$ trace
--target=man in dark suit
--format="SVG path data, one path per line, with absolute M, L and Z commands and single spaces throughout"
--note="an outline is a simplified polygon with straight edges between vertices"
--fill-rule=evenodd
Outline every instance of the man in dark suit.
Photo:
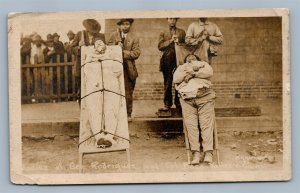
M 71 61 L 74 47 L 76 46 L 74 41 L 75 39 L 75 35 L 72 30 L 69 30 L 67 34 L 69 41 L 68 41 L 64 43 L 64 47 L 65 51 L 67 54 L 68 61 Z
M 56 60 L 56 52 L 54 46 L 54 40 L 53 35 L 49 34 L 47 36 L 47 40 L 45 42 L 45 48 L 43 50 L 44 57 L 45 59 L 45 63 L 49 63 L 50 61 L 54 63 L 58 62 Z
M 109 39 L 108 44 L 111 45 L 119 45 L 122 47 L 123 51 L 123 67 L 124 73 L 125 93 L 127 109 L 127 114 L 129 119 L 131 118 L 133 103 L 133 93 L 135 86 L 137 76 L 138 78 L 138 73 L 135 65 L 135 61 L 140 55 L 139 39 L 130 31 L 130 29 L 134 20 L 130 18 L 126 18 L 128 19 L 122 19 L 116 24 L 119 26 L 118 30 L 112 33 Z
M 160 61 L 160 70 L 163 74 L 164 82 L 164 107 L 159 110 L 171 112 L 170 111 L 170 109 L 173 104 L 172 90 L 173 74 L 174 68 L 175 70 L 177 66 L 176 61 L 175 44 L 181 44 L 185 42 L 185 31 L 181 29 L 176 27 L 176 25 L 178 18 L 167 18 L 168 25 L 168 29 L 160 33 L 158 44 L 158 49 L 163 53 L 161 58 Z M 178 96 L 177 91 L 175 91 L 175 100 L 174 102 L 176 106 L 176 108 L 180 109 L 180 104 Z

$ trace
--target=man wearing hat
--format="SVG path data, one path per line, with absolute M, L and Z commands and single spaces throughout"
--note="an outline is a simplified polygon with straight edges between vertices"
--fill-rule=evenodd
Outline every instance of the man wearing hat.
M 60 62 L 63 62 L 64 60 L 64 47 L 63 43 L 59 40 L 60 36 L 56 33 L 54 33 L 53 36 L 53 44 L 56 55 L 59 55 L 60 57 Z
M 135 86 L 137 76 L 138 78 L 138 73 L 135 65 L 135 61 L 140 55 L 139 39 L 130 31 L 130 29 L 134 20 L 130 18 L 125 18 L 127 19 L 122 19 L 117 22 L 118 27 L 119 26 L 118 30 L 112 33 L 109 39 L 108 45 L 119 45 L 122 47 L 123 53 L 123 67 L 124 73 L 125 93 L 127 110 L 127 114 L 128 118 L 131 118 L 133 103 L 133 93 Z
M 22 64 L 25 64 L 26 63 L 26 59 L 27 57 L 30 58 L 31 48 L 31 40 L 30 36 L 25 36 L 23 37 L 22 35 L 21 40 L 21 60 Z
M 54 47 L 54 40 L 53 35 L 49 34 L 47 36 L 47 40 L 45 42 L 46 47 L 43 50 L 45 61 L 45 63 L 49 63 L 50 61 L 55 62 L 56 62 L 56 53 Z
M 77 57 L 76 74 L 76 89 L 79 99 L 80 97 L 80 85 L 81 79 L 80 81 L 81 71 L 81 53 L 80 47 L 83 46 L 87 46 L 94 45 L 97 40 L 101 40 L 105 43 L 106 43 L 104 34 L 100 33 L 101 27 L 100 23 L 97 20 L 93 19 L 85 19 L 82 23 L 85 29 L 86 30 L 80 31 L 76 34 L 76 35 L 74 39 L 74 45 L 77 47 L 74 47 L 73 52 Z
M 67 34 L 69 41 L 64 43 L 64 47 L 66 54 L 67 52 L 68 61 L 71 61 L 72 53 L 73 50 L 76 45 L 75 44 L 75 40 L 74 42 L 75 35 L 73 31 L 71 30 L 69 30 Z
M 31 37 L 32 42 L 31 47 L 30 59 L 30 63 L 32 64 L 36 63 L 34 62 L 36 56 L 37 60 L 36 62 L 39 64 L 43 62 L 44 62 L 44 58 L 42 46 L 43 41 L 40 35 L 36 34 L 33 34 Z
M 223 42 L 223 36 L 219 28 L 215 23 L 211 22 L 205 17 L 201 17 L 198 21 L 191 23 L 188 28 L 185 40 L 188 45 L 197 46 L 199 46 L 199 51 L 200 52 L 196 53 L 200 58 L 202 60 L 207 62 L 211 64 L 211 61 L 212 57 L 217 56 L 217 52 L 218 46 L 220 46 Z
M 176 61 L 175 44 L 181 44 L 185 42 L 185 31 L 181 29 L 176 27 L 176 24 L 178 20 L 178 18 L 167 18 L 168 26 L 168 28 L 160 33 L 159 38 L 158 45 L 158 49 L 162 52 L 162 56 L 160 60 L 160 71 L 162 72 L 164 80 L 164 108 L 160 109 L 160 110 L 169 112 L 170 116 L 171 114 L 170 109 L 173 104 L 172 90 L 173 74 L 174 69 L 176 69 L 177 65 Z M 177 91 L 175 91 L 175 100 L 174 102 L 177 108 L 181 111 L 180 106 L 180 102 L 179 100 Z
M 80 31 L 78 32 L 75 37 L 74 40 L 76 46 L 81 46 L 86 45 L 84 46 L 94 45 L 96 40 L 101 40 L 105 43 L 106 43 L 104 34 L 100 33 L 101 27 L 100 23 L 97 20 L 93 19 L 87 19 L 82 22 L 85 29 L 86 30 Z

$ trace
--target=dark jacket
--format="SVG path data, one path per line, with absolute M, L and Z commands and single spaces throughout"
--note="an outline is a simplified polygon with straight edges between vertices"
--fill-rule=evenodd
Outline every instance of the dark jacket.
M 60 40 L 59 42 L 55 42 L 53 43 L 54 49 L 56 54 L 63 55 L 64 53 L 64 46 L 62 42 Z
M 56 52 L 53 52 L 53 53 L 48 55 L 49 50 L 50 51 L 48 47 L 45 47 L 43 50 L 44 57 L 45 61 L 45 63 L 49 63 L 50 61 L 54 63 L 58 62 L 57 61 L 57 57 Z M 55 51 L 55 47 L 54 50 Z
M 175 47 L 175 43 L 173 42 L 171 43 L 170 41 L 172 37 L 172 34 L 170 29 L 168 29 L 160 33 L 159 38 L 158 45 L 158 49 L 163 52 L 160 62 L 160 71 L 162 71 L 166 68 L 174 69 L 176 66 L 176 60 Z M 178 39 L 178 44 L 182 44 L 185 43 L 185 31 L 181 29 L 176 27 L 175 30 L 175 35 L 177 35 Z
M 126 37 L 124 41 L 123 50 L 123 59 L 124 71 L 127 71 L 128 74 L 130 79 L 133 81 L 135 81 L 138 76 L 138 73 L 135 65 L 135 61 L 140 55 L 141 51 L 139 45 L 139 40 L 133 33 L 129 32 Z M 118 45 L 119 42 L 121 42 L 121 37 L 119 29 L 118 31 L 113 32 L 110 36 L 108 43 L 108 45 Z
M 82 37 L 82 33 L 84 33 L 83 35 L 85 44 L 86 46 L 93 45 L 94 45 L 94 44 L 97 40 L 101 40 L 105 43 L 106 43 L 104 34 L 100 33 L 94 34 L 96 35 L 92 38 L 92 42 L 89 42 L 88 33 L 85 29 L 84 31 L 80 31 L 76 34 L 74 39 L 73 46 L 79 46 L 79 42 L 81 41 Z
M 31 45 L 32 44 L 28 43 L 24 45 L 22 45 L 21 50 L 21 60 L 22 64 L 26 64 L 26 58 L 28 58 L 29 60 L 31 53 Z M 29 61 L 28 62 L 29 64 Z

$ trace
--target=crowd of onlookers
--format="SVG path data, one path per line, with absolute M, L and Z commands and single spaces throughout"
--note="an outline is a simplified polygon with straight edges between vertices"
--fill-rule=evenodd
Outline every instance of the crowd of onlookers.
M 56 33 L 47 35 L 46 40 L 42 39 L 41 35 L 35 32 L 29 35 L 21 37 L 21 64 L 39 64 L 56 63 L 58 62 L 63 63 L 66 58 L 67 62 L 72 62 L 72 55 L 77 54 L 74 49 L 78 49 L 77 45 L 74 40 L 76 35 L 70 30 L 67 34 L 69 41 L 63 43 L 60 40 L 60 35 Z M 31 69 L 30 73 L 31 75 L 30 82 L 30 95 L 34 96 L 38 94 L 45 94 L 49 92 L 42 88 L 44 87 L 42 83 L 42 76 L 39 70 L 35 78 L 33 73 L 33 69 Z M 71 85 L 72 77 L 72 71 L 71 66 L 68 66 L 67 71 L 67 78 L 65 76 L 65 69 L 61 67 L 60 75 L 61 73 L 61 93 L 72 93 L 72 83 Z M 57 94 L 58 90 L 57 67 L 53 67 L 53 86 L 53 93 Z M 22 92 L 24 96 L 27 91 L 26 90 L 25 81 L 23 81 L 23 87 Z M 66 78 L 69 80 L 68 88 L 65 88 L 64 82 Z M 35 91 L 35 82 L 38 85 Z M 22 77 L 25 78 L 25 73 Z M 38 81 L 33 80 L 38 78 Z M 46 72 L 49 73 L 49 71 Z
M 64 43 L 60 41 L 60 35 L 56 33 L 47 35 L 46 40 L 43 40 L 41 36 L 38 33 L 34 32 L 32 34 L 21 37 L 21 58 L 22 64 L 35 64 L 34 59 L 36 55 L 36 63 L 42 63 L 57 62 L 58 55 L 60 59 L 60 63 L 64 61 L 64 55 L 66 52 L 68 61 L 70 61 L 72 56 L 74 53 L 74 49 L 77 45 L 75 41 L 75 36 L 74 32 L 70 30 L 67 34 L 69 41 Z M 29 61 L 26 61 L 26 58 L 29 58 Z

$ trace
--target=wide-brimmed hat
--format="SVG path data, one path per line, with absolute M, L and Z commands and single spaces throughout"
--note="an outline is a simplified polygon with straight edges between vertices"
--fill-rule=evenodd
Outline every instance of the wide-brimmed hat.
M 35 41 L 42 41 L 42 39 L 40 35 L 36 34 L 37 35 L 33 35 L 31 39 L 32 39 L 33 43 Z
M 94 19 L 87 19 L 83 21 L 83 25 L 86 29 L 88 31 L 94 33 L 99 33 L 101 29 L 101 26 L 99 22 Z
M 31 39 L 30 35 L 25 35 L 27 36 L 22 37 L 22 41 L 31 41 Z
M 68 35 L 75 35 L 73 31 L 71 30 L 69 30 L 67 34 Z
M 54 40 L 54 36 L 50 34 L 49 35 L 48 33 L 46 42 L 53 42 Z
M 61 37 L 56 33 L 54 33 L 53 35 L 53 39 L 55 37 L 59 37 L 57 38 Z
M 120 19 L 117 23 L 117 25 L 120 25 L 124 22 L 129 22 L 131 25 L 134 21 L 134 19 L 130 18 L 122 18 L 124 19 Z

